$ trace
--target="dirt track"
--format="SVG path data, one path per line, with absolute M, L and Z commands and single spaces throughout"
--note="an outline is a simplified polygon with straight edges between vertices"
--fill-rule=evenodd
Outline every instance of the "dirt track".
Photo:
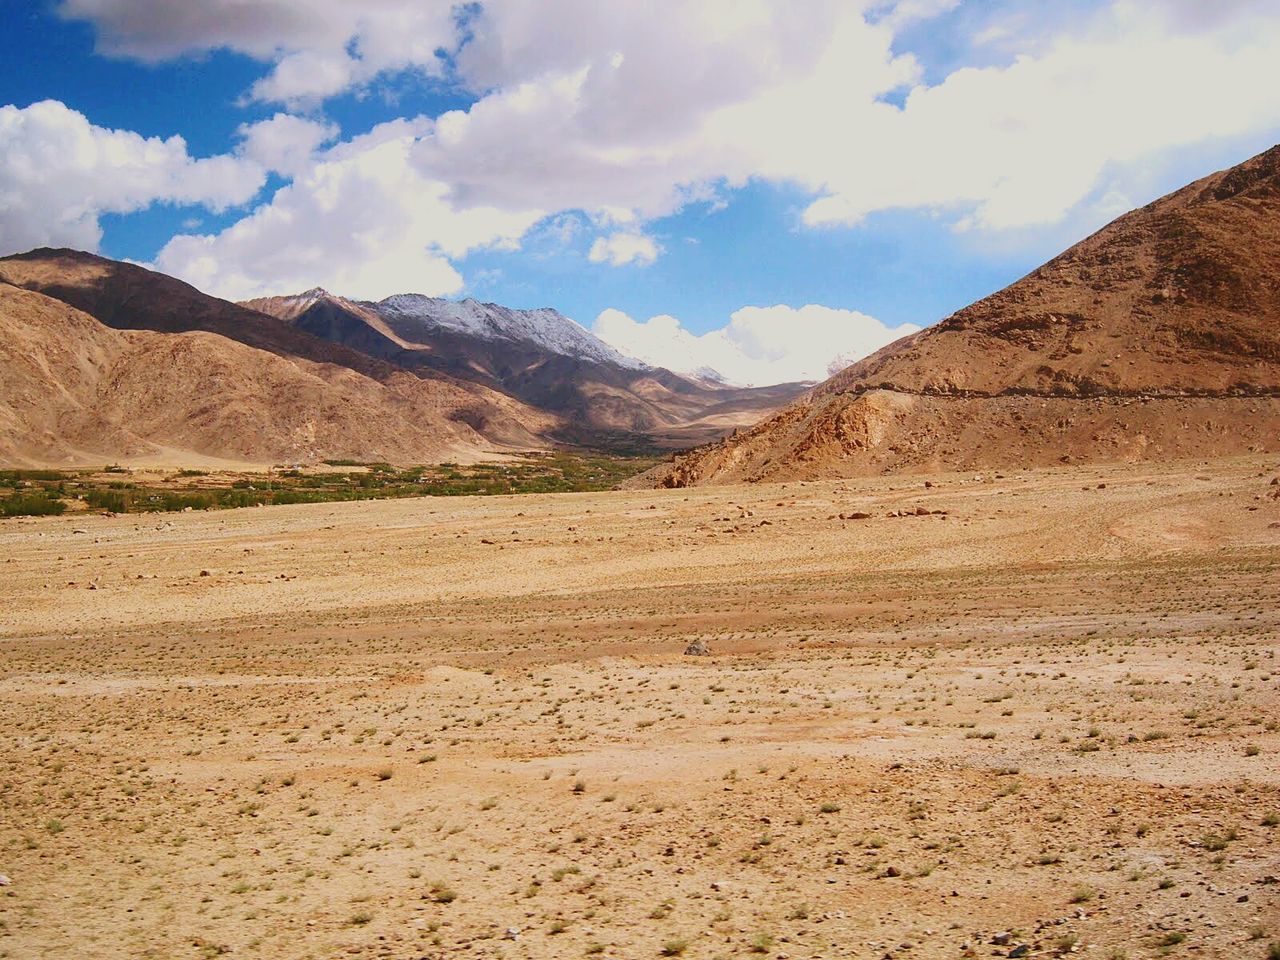
M 163 516 L 75 517 L 0 522 L 0 874 L 0 957 L 525 957 L 941 957 L 1026 955 L 1264 957 L 1280 925 L 1280 515 L 1274 458 L 1212 463 L 929 477 L 674 491 L 313 505 Z M 714 656 L 685 658 L 680 651 L 700 637 Z M 886 517 L 921 507 L 944 515 Z

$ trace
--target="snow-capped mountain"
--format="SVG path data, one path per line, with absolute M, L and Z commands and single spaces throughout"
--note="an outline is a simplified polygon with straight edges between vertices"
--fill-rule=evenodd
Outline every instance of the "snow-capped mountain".
M 399 294 L 375 303 L 362 301 L 361 306 L 372 310 L 393 324 L 420 323 L 428 330 L 444 329 L 481 339 L 523 341 L 534 344 L 552 353 L 635 370 L 649 369 L 647 364 L 621 353 L 569 318 L 552 308 L 519 310 L 471 299 L 456 301 L 417 294 Z M 299 295 L 303 299 L 315 291 Z
M 245 306 L 277 318 L 313 336 L 353 349 L 411 372 L 432 372 L 496 389 L 532 407 L 562 419 L 561 439 L 583 444 L 629 437 L 637 442 L 682 446 L 721 434 L 795 398 L 803 386 L 787 383 L 765 388 L 736 388 L 724 383 L 713 370 L 681 375 L 627 356 L 554 309 L 519 310 L 471 299 L 457 301 L 405 293 L 376 302 L 354 301 L 316 288 L 297 294 L 246 301 Z

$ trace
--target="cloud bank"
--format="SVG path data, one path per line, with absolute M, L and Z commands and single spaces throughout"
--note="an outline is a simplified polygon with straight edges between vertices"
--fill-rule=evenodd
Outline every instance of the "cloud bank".
M 99 52 L 153 62 L 229 49 L 271 64 L 270 71 L 247 92 L 251 99 L 295 105 L 311 104 L 368 84 L 383 74 L 412 70 L 430 78 L 442 75 L 445 65 L 441 53 L 455 48 L 461 36 L 454 3 L 449 0 L 203 0 L 187 3 L 170 0 L 63 0 L 56 9 L 65 19 L 88 21 L 96 28 Z
M 319 281 L 345 295 L 374 300 L 405 291 L 448 296 L 461 290 L 464 280 L 451 263 L 471 250 L 514 243 L 544 214 L 540 211 L 511 212 L 484 206 L 458 208 L 450 202 L 448 184 L 424 177 L 409 158 L 424 129 L 424 122 L 395 121 L 375 128 L 369 134 L 325 151 L 270 200 L 224 231 L 208 235 L 178 235 L 168 242 L 156 257 L 156 267 L 224 297 L 238 299 L 309 288 Z
M 323 120 L 292 110 L 242 130 L 243 142 L 224 156 L 195 160 L 178 137 L 162 141 L 100 128 L 59 104 L 7 110 L 0 138 L 0 193 L 6 206 L 0 253 L 41 241 L 96 246 L 99 216 L 172 201 L 225 209 L 253 198 L 270 168 L 292 181 L 217 234 L 175 236 L 156 263 L 223 296 L 323 283 L 364 296 L 409 287 L 440 295 L 463 285 L 457 262 L 475 249 L 517 248 L 532 224 L 579 210 L 594 231 L 583 270 L 641 266 L 665 255 L 644 228 L 694 201 L 725 198 L 752 179 L 795 186 L 809 195 L 800 228 L 850 227 L 880 210 L 923 210 L 955 229 L 991 235 L 1044 228 L 1087 209 L 1090 223 L 1141 196 L 1149 165 L 1189 145 L 1280 131 L 1279 20 L 1272 4 L 1244 1 L 1208 6 L 1187 0 L 1110 0 L 1085 13 L 1077 4 L 1049 16 L 1018 16 L 1016 4 L 993 4 L 967 35 L 947 39 L 961 65 L 926 81 L 927 48 L 908 49 L 921 24 L 958 6 L 956 0 L 901 0 L 894 2 L 711 0 L 669 6 L 659 18 L 645 0 L 488 0 L 472 6 L 426 0 L 209 0 L 196 4 L 151 0 L 61 0 L 60 15 L 93 24 L 103 53 L 155 62 L 229 48 L 265 63 L 247 98 L 315 109 L 335 95 L 367 93 L 385 78 L 407 73 L 472 93 L 472 105 L 437 116 L 407 118 L 327 147 L 336 131 Z
M 197 160 L 189 154 L 183 137 L 145 138 L 133 132 L 100 127 L 58 101 L 45 100 L 21 109 L 11 105 L 0 107 L 0 255 L 41 246 L 71 246 L 95 251 L 101 239 L 100 215 L 139 211 L 155 203 L 200 204 L 217 211 L 248 202 L 265 182 L 266 170 L 255 162 L 229 155 Z
M 921 329 L 908 323 L 892 328 L 863 313 L 810 304 L 797 309 L 786 305 L 744 307 L 734 312 L 725 326 L 700 335 L 688 331 L 677 318 L 663 314 L 641 322 L 614 308 L 603 311 L 594 322 L 593 332 L 616 349 L 649 363 L 679 372 L 706 375 L 712 372 L 728 382 L 744 386 L 823 379 L 901 337 Z

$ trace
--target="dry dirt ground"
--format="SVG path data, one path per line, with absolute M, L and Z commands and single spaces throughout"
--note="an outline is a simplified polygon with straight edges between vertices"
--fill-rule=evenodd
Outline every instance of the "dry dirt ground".
M 0 955 L 6 958 L 689 957 L 1181 956 L 1266 959 L 1280 948 L 1280 542 L 1275 458 L 974 475 L 651 492 L 328 504 L 158 516 L 70 517 L 0 522 L 0 874 Z M 697 638 L 711 646 L 708 658 L 681 654 Z M 885 516 L 922 507 L 947 514 Z

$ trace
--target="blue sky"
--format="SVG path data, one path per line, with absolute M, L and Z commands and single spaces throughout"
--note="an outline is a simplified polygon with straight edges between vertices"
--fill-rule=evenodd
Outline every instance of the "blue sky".
M 82 247 L 152 265 L 229 299 L 319 286 L 367 299 L 408 291 L 559 308 L 624 350 L 677 369 L 712 367 L 739 383 L 816 377 L 999 288 L 1123 211 L 1280 140 L 1280 17 L 1267 2 L 1088 0 L 1051 5 L 1020 0 L 816 0 L 801 7 L 767 0 L 689 4 L 658 20 L 643 3 L 497 0 L 463 6 L 428 0 L 268 0 L 249 6 L 222 0 L 190 5 L 158 0 L 0 0 L 0 254 L 45 244 Z

